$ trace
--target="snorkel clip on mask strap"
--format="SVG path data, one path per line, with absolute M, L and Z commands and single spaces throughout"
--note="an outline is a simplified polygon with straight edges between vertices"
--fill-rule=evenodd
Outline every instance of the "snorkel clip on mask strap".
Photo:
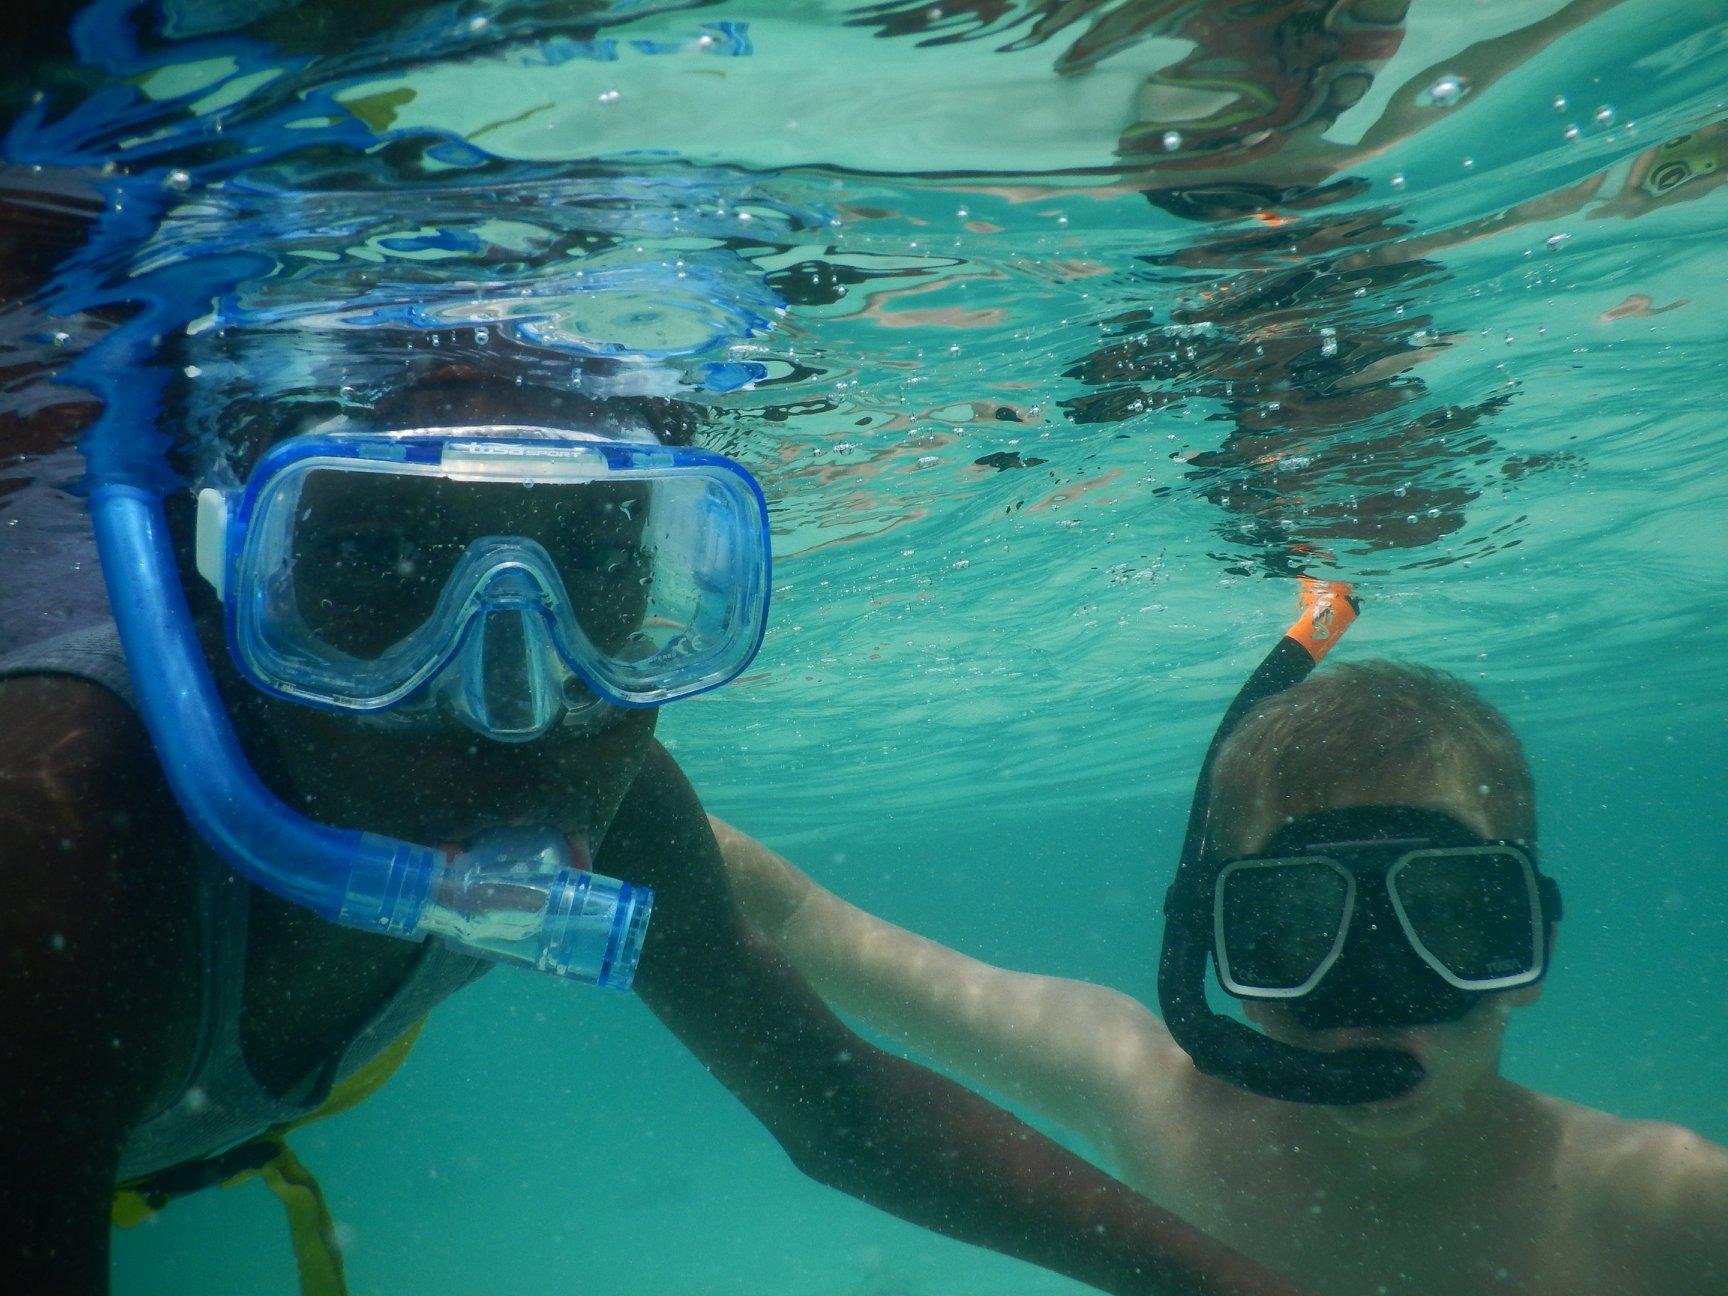
M 1211 1009 L 1206 1000 L 1206 964 L 1211 951 L 1212 873 L 1205 863 L 1213 765 L 1224 744 L 1252 707 L 1303 680 L 1354 620 L 1359 606 L 1346 584 L 1302 578 L 1302 614 L 1250 676 L 1226 712 L 1204 757 L 1191 805 L 1178 870 L 1165 899 L 1165 933 L 1158 978 L 1160 1006 L 1171 1035 L 1203 1073 L 1277 1100 L 1332 1105 L 1358 1104 L 1392 1097 L 1411 1089 L 1423 1076 L 1419 1062 L 1405 1052 L 1363 1047 L 1323 1053 L 1286 1044 Z

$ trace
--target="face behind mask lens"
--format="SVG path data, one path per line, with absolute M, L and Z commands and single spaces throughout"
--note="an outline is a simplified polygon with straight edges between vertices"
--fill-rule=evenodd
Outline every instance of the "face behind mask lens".
M 553 616 L 562 610 L 603 653 L 616 653 L 643 624 L 655 586 L 650 538 L 644 533 L 650 505 L 649 486 L 586 482 L 538 486 L 318 471 L 307 473 L 297 500 L 291 566 L 295 610 L 308 635 L 337 653 L 374 662 L 478 596 L 486 612 L 516 610 Z M 506 550 L 506 537 L 519 543 L 520 554 Z
M 1533 867 L 1521 852 L 1490 847 L 1413 853 L 1388 873 L 1391 898 L 1416 947 L 1444 974 L 1473 986 L 1487 985 L 1507 977 L 1533 975 L 1540 970 L 1543 955 L 1540 904 Z
M 1244 863 L 1230 868 L 1219 880 L 1219 950 L 1227 952 L 1226 971 L 1235 983 L 1294 995 L 1311 986 L 1336 957 L 1342 943 L 1354 893 L 1352 875 L 1328 861 L 1295 861 Z
M 1224 863 L 1215 886 L 1214 953 L 1222 985 L 1238 998 L 1287 1000 L 1300 1021 L 1316 1028 L 1357 1025 L 1418 1025 L 1457 1020 L 1485 993 L 1532 983 L 1545 971 L 1545 924 L 1557 916 L 1557 891 L 1543 912 L 1552 883 L 1540 876 L 1523 850 L 1509 843 L 1485 843 L 1445 815 L 1415 809 L 1374 807 L 1310 817 L 1289 826 L 1274 838 L 1264 855 Z

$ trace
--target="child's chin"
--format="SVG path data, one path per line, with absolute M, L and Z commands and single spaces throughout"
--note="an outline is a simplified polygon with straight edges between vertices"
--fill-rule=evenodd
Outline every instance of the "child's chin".
M 1443 1109 L 1431 1081 L 1424 1079 L 1406 1093 L 1378 1102 L 1329 1107 L 1324 1110 L 1335 1123 L 1354 1134 L 1365 1137 L 1396 1140 L 1421 1132 L 1439 1117 Z

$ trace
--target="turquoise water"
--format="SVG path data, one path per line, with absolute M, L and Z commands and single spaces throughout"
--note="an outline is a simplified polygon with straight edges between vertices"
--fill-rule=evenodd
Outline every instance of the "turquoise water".
M 928 6 L 467 6 L 354 25 L 320 51 L 316 26 L 267 21 L 237 34 L 194 5 L 130 53 L 104 36 L 110 97 L 60 89 L 9 143 L 5 190 L 107 235 L 6 308 L 7 410 L 60 438 L 0 432 L 6 642 L 27 642 L 88 612 L 90 557 L 79 544 L 73 393 L 45 379 L 108 334 L 95 303 L 143 297 L 150 273 L 176 286 L 171 358 L 197 423 L 239 398 L 303 399 L 340 383 L 357 403 L 426 349 L 599 393 L 675 395 L 712 411 L 705 439 L 756 471 L 774 507 L 776 584 L 768 642 L 743 680 L 663 714 L 660 731 L 709 804 L 859 904 L 986 959 L 1152 993 L 1162 897 L 1197 759 L 1233 687 L 1289 620 L 1297 571 L 1354 580 L 1367 605 L 1344 653 L 1415 658 L 1475 681 L 1523 733 L 1539 784 L 1544 861 L 1568 892 L 1558 965 L 1540 1004 L 1515 1021 L 1505 1069 L 1516 1080 L 1624 1115 L 1674 1120 L 1728 1142 L 1728 903 L 1721 886 L 1728 681 L 1728 483 L 1723 470 L 1728 29 L 1702 5 L 1415 5 L 1376 57 L 1355 59 L 1362 97 L 1327 122 L 1297 102 L 1282 120 L 1208 129 L 1176 69 L 1198 36 L 1189 9 L 1123 5 L 1032 40 L 1033 5 L 974 24 L 963 5 L 911 32 Z M 517 1290 L 891 1295 L 1079 1291 L 1065 1280 L 919 1232 L 802 1179 L 766 1135 L 634 1001 L 500 972 L 440 1011 L 404 1072 L 372 1102 L 299 1138 L 346 1231 L 354 1292 Z M 293 1271 L 275 1202 L 257 1185 L 189 1200 L 116 1242 L 119 1292 L 292 1292 Z M 1247 79 L 1290 93 L 1303 67 L 1272 60 Z M 105 443 L 97 450 L 148 466 L 156 447 Z

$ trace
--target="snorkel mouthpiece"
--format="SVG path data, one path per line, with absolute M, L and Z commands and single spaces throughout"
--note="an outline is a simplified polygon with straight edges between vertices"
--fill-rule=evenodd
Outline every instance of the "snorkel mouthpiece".
M 424 861 L 397 855 L 384 870 L 355 870 L 338 920 L 359 927 L 374 921 L 380 929 L 403 935 L 436 935 L 476 956 L 611 988 L 630 988 L 652 910 L 652 891 L 575 866 L 563 835 L 549 827 L 496 829 L 480 834 L 455 856 L 439 854 L 428 869 Z

